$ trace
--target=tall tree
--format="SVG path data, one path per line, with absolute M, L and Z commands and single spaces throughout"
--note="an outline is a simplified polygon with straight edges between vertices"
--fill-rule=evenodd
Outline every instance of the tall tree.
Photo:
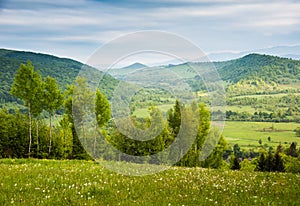
M 104 94 L 103 95 L 99 89 L 97 89 L 96 93 L 95 108 L 95 112 L 97 123 L 100 130 L 104 125 L 108 122 L 111 117 L 111 114 L 110 105 L 107 99 Z M 97 137 L 95 133 L 94 139 L 93 148 L 94 157 L 96 153 L 96 151 Z
M 73 102 L 74 98 L 80 98 L 78 97 L 73 97 L 76 95 L 82 94 L 82 92 L 74 94 L 74 85 L 68 86 L 65 97 L 66 97 L 64 104 L 66 112 L 68 119 L 69 120 L 73 138 L 72 139 L 72 153 L 71 157 L 74 159 L 91 159 L 91 158 L 86 151 L 83 146 L 82 143 L 79 138 L 77 132 L 79 132 L 79 127 L 76 131 L 75 124 L 75 120 L 78 127 L 82 121 L 82 117 L 83 119 L 84 112 L 78 103 L 73 105 Z M 79 88 L 80 84 L 83 87 L 86 87 L 86 82 L 85 78 L 81 77 L 77 77 L 76 81 L 75 82 Z M 81 98 L 86 101 L 90 101 L 90 99 L 89 99 Z M 85 88 L 81 89 L 85 90 Z
M 50 115 L 49 128 L 49 150 L 48 152 L 50 156 L 52 144 L 52 118 L 56 111 L 58 109 L 62 106 L 63 102 L 63 96 L 57 84 L 55 79 L 48 76 L 47 76 L 44 82 L 44 93 L 43 91 L 44 96 L 43 100 L 44 108 L 49 114 Z
M 19 69 L 15 75 L 13 84 L 11 88 L 11 93 L 15 96 L 21 99 L 27 107 L 28 111 L 28 127 L 29 139 L 28 154 L 30 157 L 31 151 L 32 140 L 31 119 L 31 108 L 35 103 L 36 102 L 41 100 L 38 97 L 38 93 L 39 95 L 42 91 L 42 80 L 41 75 L 34 71 L 34 67 L 29 60 L 25 66 L 25 64 L 21 64 L 19 68 Z
M 111 112 L 109 103 L 107 99 L 104 94 L 103 95 L 99 89 L 97 89 L 96 94 L 95 107 L 95 111 L 97 123 L 100 128 L 104 126 L 108 121 L 111 117 Z
M 287 148 L 286 154 L 293 157 L 298 157 L 296 146 L 296 144 L 297 143 L 293 142 L 292 143 L 288 149 Z

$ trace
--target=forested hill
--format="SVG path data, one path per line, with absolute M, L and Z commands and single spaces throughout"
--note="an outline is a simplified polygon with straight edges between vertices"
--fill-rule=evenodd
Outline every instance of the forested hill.
M 281 83 L 289 83 L 294 82 L 300 79 L 300 61 L 290 59 L 267 55 L 253 54 L 248 55 L 238 59 L 225 62 L 216 62 L 215 64 L 221 77 L 225 81 L 229 81 L 235 83 L 243 79 L 248 79 L 259 78 L 263 80 L 268 83 L 272 82 Z
M 272 56 L 256 54 L 250 54 L 241 58 L 223 62 L 214 62 L 215 65 L 222 79 L 227 82 L 226 84 L 228 91 L 236 95 L 241 94 L 253 94 L 266 91 L 271 93 L 282 92 L 286 90 L 286 86 L 282 87 L 279 85 L 288 85 L 288 89 L 293 88 L 297 89 L 300 82 L 300 61 Z M 71 84 L 83 65 L 82 63 L 71 59 L 63 58 L 45 54 L 12 50 L 0 49 L 0 104 L 17 100 L 10 95 L 10 88 L 13 82 L 14 75 L 21 63 L 25 63 L 30 59 L 36 70 L 40 72 L 43 77 L 50 76 L 56 78 L 59 85 L 64 89 L 67 84 Z M 196 73 L 193 73 L 185 63 L 181 65 L 173 65 L 168 69 L 173 69 L 180 70 L 183 78 L 187 78 L 195 92 L 205 88 L 196 77 Z M 110 76 L 106 76 L 105 81 L 100 82 L 100 87 L 109 99 L 113 90 L 113 86 L 117 84 L 118 81 Z M 117 77 L 124 75 L 124 70 L 119 69 L 110 74 Z M 200 66 L 207 63 L 195 63 Z
M 44 54 L 30 52 L 18 51 L 12 50 L 0 49 L 0 104 L 4 102 L 9 102 L 17 100 L 10 95 L 10 88 L 13 82 L 14 76 L 19 67 L 21 63 L 27 63 L 28 60 L 30 60 L 35 68 L 43 77 L 50 76 L 56 79 L 59 85 L 64 89 L 68 84 L 72 84 L 73 81 L 78 74 L 83 64 L 77 61 L 70 59 L 64 58 L 60 58 L 55 56 Z M 116 84 L 117 80 L 110 76 L 106 76 L 105 82 L 99 86 L 106 90 L 104 93 L 110 92 L 112 86 Z

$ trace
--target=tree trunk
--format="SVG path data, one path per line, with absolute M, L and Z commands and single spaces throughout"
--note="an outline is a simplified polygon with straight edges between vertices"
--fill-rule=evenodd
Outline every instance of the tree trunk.
M 28 121 L 29 125 L 29 154 L 28 154 L 30 158 L 31 152 L 31 147 L 32 141 L 31 126 L 32 126 L 31 123 L 31 114 L 30 107 L 30 103 L 28 103 L 28 119 L 29 123 Z
M 52 115 L 50 112 L 50 129 L 49 127 L 50 131 L 49 129 L 50 136 L 49 149 L 49 156 L 51 152 L 52 142 Z

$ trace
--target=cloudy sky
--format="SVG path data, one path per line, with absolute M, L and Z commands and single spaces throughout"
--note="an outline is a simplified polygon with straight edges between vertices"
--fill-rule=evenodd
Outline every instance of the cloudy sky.
M 266 0 L 219 0 L 215 1 L 205 0 L 143 0 L 139 1 L 127 0 L 123 1 L 71 0 L 48 1 L 36 0 L 0 0 L 0 48 L 8 48 L 46 53 L 64 57 L 69 57 L 84 62 L 99 47 L 109 41 L 122 35 L 143 30 L 157 30 L 175 33 L 192 41 L 206 53 L 228 51 L 246 51 L 281 45 L 300 45 L 300 2 L 293 0 L 270 1 Z

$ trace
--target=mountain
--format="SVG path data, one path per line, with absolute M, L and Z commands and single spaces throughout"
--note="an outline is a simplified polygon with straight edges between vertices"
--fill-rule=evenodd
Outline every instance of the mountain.
M 229 88 L 236 96 L 238 92 L 249 94 L 269 92 L 270 93 L 282 93 L 287 90 L 298 91 L 300 82 L 300 61 L 291 59 L 268 55 L 256 54 L 249 54 L 247 55 L 233 60 L 209 63 L 207 62 L 185 63 L 181 64 L 156 67 L 146 67 L 147 71 L 155 70 L 151 77 L 151 72 L 147 72 L 147 79 L 152 79 L 153 81 L 159 77 L 164 78 L 169 76 L 163 76 L 168 74 L 168 70 L 171 71 L 189 84 L 194 91 L 206 90 L 206 87 L 202 79 L 194 69 L 204 72 L 211 72 L 211 65 L 215 66 L 221 78 L 224 82 L 227 90 Z M 119 69 L 117 70 L 113 70 L 110 74 L 116 78 L 123 79 L 134 70 L 128 69 Z
M 50 76 L 56 79 L 59 84 L 64 90 L 68 84 L 72 84 L 73 81 L 76 77 L 84 64 L 74 60 L 65 58 L 60 58 L 55 56 L 44 54 L 30 52 L 10 50 L 4 49 L 0 49 L 0 104 L 6 102 L 16 101 L 17 99 L 10 95 L 10 88 L 13 82 L 14 76 L 19 67 L 21 63 L 27 63 L 28 60 L 30 60 L 35 68 L 43 77 Z M 109 75 L 105 75 L 102 82 L 100 82 L 100 87 L 106 95 L 110 96 L 112 91 L 113 86 L 117 84 L 118 81 Z M 101 72 L 95 69 L 95 72 Z
M 243 57 L 229 61 L 213 62 L 221 78 L 224 82 L 227 90 L 236 93 L 243 93 L 250 94 L 260 92 L 283 92 L 292 90 L 298 93 L 300 81 L 300 61 L 291 59 L 274 56 L 257 54 L 249 54 Z M 74 60 L 65 58 L 60 58 L 55 56 L 30 52 L 19 51 L 0 49 L 0 104 L 18 100 L 10 95 L 10 88 L 13 82 L 14 75 L 21 63 L 25 63 L 29 60 L 32 62 L 36 70 L 44 77 L 48 75 L 57 79 L 58 84 L 65 89 L 67 84 L 71 84 L 78 74 L 84 64 Z M 198 91 L 205 90 L 205 86 L 200 77 L 189 65 L 190 64 L 198 68 L 203 69 L 212 64 L 200 62 L 198 63 L 186 63 L 182 64 L 157 67 L 148 67 L 140 63 L 135 63 L 126 67 L 118 69 L 111 69 L 109 72 L 110 75 L 105 74 L 105 78 L 100 83 L 101 90 L 110 98 L 113 93 L 114 87 L 118 84 L 118 80 L 113 78 L 123 79 L 128 74 L 140 68 L 145 68 L 147 73 L 145 77 L 147 80 L 160 77 L 163 82 L 164 76 L 162 75 L 167 75 L 169 70 L 188 83 L 194 91 Z
M 138 62 L 135 63 L 130 65 L 122 68 L 123 69 L 139 69 L 147 67 L 147 66 Z
M 247 79 L 251 78 L 258 77 L 262 79 L 267 82 L 272 81 L 278 83 L 283 83 L 283 79 L 288 80 L 300 80 L 300 61 L 291 59 L 278 57 L 274 56 L 257 54 L 250 54 L 235 60 L 228 61 L 226 65 L 219 67 L 217 63 L 218 71 L 221 77 L 225 81 L 231 81 L 235 83 L 242 79 Z
M 119 68 L 113 68 L 109 70 L 108 71 L 109 74 L 116 78 L 120 80 L 124 80 L 124 78 L 125 78 L 127 74 L 134 72 L 137 70 L 145 68 L 148 68 L 148 66 L 140 63 L 139 62 L 135 62 L 137 63 L 134 63 L 125 67 Z
M 295 59 L 296 60 L 300 60 L 300 45 L 297 45 L 293 46 L 278 46 L 260 49 L 253 50 L 249 51 L 235 52 L 228 51 L 220 52 L 212 52 L 208 54 L 209 59 L 212 61 L 226 61 L 228 60 L 240 58 L 246 55 L 253 53 L 270 55 Z

